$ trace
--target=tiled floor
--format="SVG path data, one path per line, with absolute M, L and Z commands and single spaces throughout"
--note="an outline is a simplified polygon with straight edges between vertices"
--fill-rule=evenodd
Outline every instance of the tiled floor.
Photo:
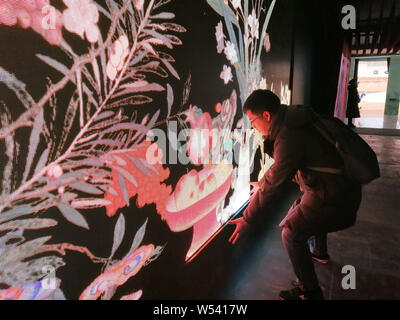
M 363 135 L 363 138 L 370 144 L 377 154 L 381 170 L 381 177 L 363 188 L 363 198 L 356 225 L 346 230 L 334 233 L 328 235 L 329 253 L 332 259 L 327 265 L 315 263 L 316 271 L 326 299 L 400 299 L 400 137 Z M 253 258 L 242 263 L 223 295 L 223 299 L 277 299 L 280 291 L 291 286 L 291 282 L 295 277 L 280 238 L 280 228 L 272 226 L 272 231 L 265 235 L 258 241 L 253 253 Z M 356 273 L 356 289 L 344 290 L 341 285 L 342 280 L 345 274 L 340 273 L 344 265 L 351 265 L 355 267 Z
M 362 128 L 373 128 L 394 129 L 400 129 L 400 125 L 399 118 L 398 116 L 383 116 L 379 117 L 363 117 L 353 120 L 353 122 L 357 127 Z

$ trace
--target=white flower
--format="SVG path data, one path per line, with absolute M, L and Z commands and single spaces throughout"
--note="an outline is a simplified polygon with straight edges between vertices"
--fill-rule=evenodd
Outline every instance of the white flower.
M 256 15 L 255 9 L 253 9 L 252 14 L 248 16 L 248 24 L 250 28 L 250 32 L 252 37 L 258 39 L 259 37 L 259 22 Z
M 92 0 L 63 0 L 68 7 L 63 13 L 63 19 L 65 28 L 69 31 L 77 34 L 83 39 L 85 34 L 88 41 L 92 43 L 97 42 L 99 37 L 100 31 L 97 25 L 99 18 L 99 14 L 98 10 L 96 6 Z
M 227 58 L 231 63 L 232 65 L 237 62 L 238 62 L 238 59 L 236 51 L 234 46 L 230 41 L 226 41 L 226 45 L 224 49 L 224 52 Z
M 236 9 L 241 6 L 241 0 L 232 0 L 232 4 L 234 8 L 235 9 Z
M 217 52 L 221 54 L 224 48 L 224 40 L 225 36 L 223 32 L 223 26 L 221 21 L 217 24 L 216 28 L 216 32 L 215 32 L 217 43 Z
M 231 81 L 232 81 L 232 73 L 231 68 L 225 65 L 223 66 L 223 70 L 220 75 L 220 78 L 223 79 L 225 84 L 226 84 Z

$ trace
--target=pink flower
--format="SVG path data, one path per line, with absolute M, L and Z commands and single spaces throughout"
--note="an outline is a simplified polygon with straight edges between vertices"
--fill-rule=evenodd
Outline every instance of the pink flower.
M 225 84 L 226 84 L 231 81 L 232 81 L 232 75 L 231 68 L 225 65 L 223 66 L 223 70 L 220 75 L 220 78 L 223 79 Z
M 126 35 L 121 35 L 113 44 L 111 53 L 107 65 L 106 72 L 109 79 L 113 81 L 116 77 L 117 73 L 122 70 L 125 60 L 129 53 L 129 43 L 128 39 Z
M 267 52 L 269 52 L 271 48 L 270 40 L 269 35 L 268 33 L 265 33 L 264 41 L 263 44 L 266 51 Z
M 48 178 L 52 179 L 56 179 L 62 175 L 63 174 L 63 170 L 60 165 L 57 164 L 52 166 L 47 170 L 46 174 Z
M 63 0 L 68 7 L 63 13 L 64 27 L 69 31 L 77 34 L 83 39 L 85 34 L 88 41 L 94 43 L 98 41 L 99 36 L 100 32 L 97 23 L 99 19 L 99 14 L 98 10 L 96 6 L 92 0 Z
M 36 32 L 43 36 L 51 45 L 60 45 L 62 38 L 62 34 L 61 30 L 63 25 L 62 16 L 60 12 L 49 4 L 49 0 L 0 0 L 0 24 L 11 26 L 18 24 L 25 29 L 31 27 Z M 48 23 L 49 19 L 52 23 Z
M 0 23 L 10 26 L 15 25 L 17 22 L 17 18 L 16 13 L 13 7 L 10 3 L 6 2 L 1 2 L 0 5 Z
M 224 48 L 224 40 L 225 36 L 223 32 L 223 26 L 221 21 L 217 24 L 216 28 L 216 32 L 215 32 L 217 43 L 217 52 L 221 54 Z
M 144 0 L 135 0 L 134 7 L 135 5 L 135 7 L 138 11 L 142 10 L 144 2 Z

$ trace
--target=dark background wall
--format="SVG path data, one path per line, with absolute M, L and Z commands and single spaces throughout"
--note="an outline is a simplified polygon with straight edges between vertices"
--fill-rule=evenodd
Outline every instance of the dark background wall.
M 192 229 L 177 233 L 172 233 L 156 212 L 154 204 L 136 209 L 136 198 L 131 199 L 130 207 L 121 209 L 132 232 L 124 241 L 116 256 L 120 258 L 128 250 L 135 232 L 148 219 L 147 230 L 143 243 L 168 244 L 158 259 L 143 269 L 117 290 L 116 298 L 143 288 L 143 299 L 165 299 L 218 298 L 227 284 L 240 267 L 240 262 L 251 257 L 253 249 L 261 235 L 276 226 L 276 222 L 283 216 L 296 192 L 293 186 L 289 186 L 281 202 L 276 202 L 276 216 L 268 218 L 250 238 L 233 247 L 227 241 L 234 227 L 226 227 L 191 263 L 186 264 L 184 260 L 192 238 Z M 268 89 L 273 82 L 275 91 L 279 96 L 282 83 L 292 89 L 292 103 L 312 105 L 320 113 L 333 114 L 342 44 L 342 34 L 340 30 L 340 6 L 338 1 L 278 0 L 268 28 L 271 44 L 271 51 L 262 55 L 263 76 L 267 79 Z M 215 116 L 214 105 L 229 97 L 233 89 L 238 90 L 236 82 L 225 86 L 219 77 L 223 65 L 228 63 L 224 55 L 216 52 L 215 27 L 221 19 L 204 0 L 176 0 L 167 6 L 176 16 L 175 22 L 184 26 L 188 31 L 180 35 L 183 45 L 175 48 L 173 54 L 181 81 L 169 79 L 174 91 L 176 100 L 180 101 L 183 84 L 189 73 L 192 77 L 192 88 L 189 101 Z M 55 82 L 61 77 L 34 57 L 35 52 L 55 57 L 59 55 L 56 49 L 46 43 L 35 32 L 0 26 L 0 53 L 1 65 L 26 83 L 28 91 L 32 92 L 35 99 L 41 96 L 45 89 L 45 78 L 41 75 L 47 75 Z M 91 227 L 90 231 L 80 230 L 67 223 L 60 223 L 54 230 L 52 243 L 78 240 L 99 256 L 109 256 L 111 240 L 105 246 L 105 239 L 112 239 L 113 231 L 118 215 L 110 219 L 100 210 L 85 215 Z M 62 289 L 68 299 L 76 298 L 101 271 L 101 265 L 93 265 L 89 259 L 77 253 L 69 252 L 65 258 L 67 265 L 56 272 L 60 278 L 70 280 L 63 282 Z M 22 112 L 22 108 L 4 87 L 0 84 L 0 97 L 9 105 L 14 105 L 13 118 Z M 190 170 L 190 166 L 170 165 L 171 174 L 166 183 L 174 186 L 181 175 Z M 56 210 L 51 210 L 42 217 L 59 216 L 59 221 L 64 220 Z M 156 100 L 152 107 L 158 110 L 161 102 Z M 41 235 L 38 230 L 31 234 L 36 237 Z M 20 137 L 27 133 L 21 130 Z M 267 8 L 271 1 L 266 0 Z
M 333 115 L 335 105 L 337 85 L 340 68 L 340 63 L 341 55 L 345 33 L 341 26 L 342 17 L 341 9 L 345 2 L 340 0 L 338 1 L 327 1 L 304 0 L 292 2 L 295 8 L 295 16 L 293 32 L 294 34 L 292 69 L 293 89 L 292 104 L 304 104 L 312 106 L 316 111 L 322 114 Z

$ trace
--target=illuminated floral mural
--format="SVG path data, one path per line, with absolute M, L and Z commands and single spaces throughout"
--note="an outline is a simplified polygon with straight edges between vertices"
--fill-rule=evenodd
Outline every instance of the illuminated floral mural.
M 127 295 L 115 296 L 116 290 L 162 254 L 166 244 L 143 242 L 146 232 L 151 233 L 151 226 L 146 224 L 133 226 L 127 224 L 127 214 L 119 210 L 130 206 L 130 214 L 135 214 L 130 201 L 134 198 L 137 209 L 152 205 L 160 220 L 165 221 L 172 233 L 193 228 L 193 238 L 185 259 L 191 259 L 199 249 L 249 198 L 250 165 L 259 141 L 253 133 L 245 134 L 250 129 L 250 123 L 239 107 L 252 90 L 266 86 L 266 79 L 262 77 L 260 58 L 262 51 L 268 52 L 271 46 L 267 28 L 276 0 L 266 3 L 262 0 L 242 1 L 207 0 L 208 4 L 221 19 L 215 28 L 216 49 L 218 54 L 225 55 L 226 61 L 216 73 L 223 87 L 238 84 L 239 92 L 232 88 L 230 96 L 221 98 L 210 112 L 210 107 L 190 104 L 191 76 L 184 83 L 181 103 L 175 101 L 176 90 L 172 84 L 182 80 L 175 67 L 174 48 L 182 44 L 179 36 L 191 28 L 174 22 L 175 16 L 168 6 L 171 0 L 107 0 L 103 2 L 91 0 L 63 0 L 64 8 L 54 8 L 49 0 L 2 0 L 0 4 L 0 23 L 2 28 L 31 29 L 63 55 L 46 55 L 37 51 L 36 58 L 60 76 L 57 81 L 46 75 L 48 85 L 43 95 L 35 100 L 22 79 L 0 65 L 0 84 L 19 100 L 24 109 L 15 118 L 12 106 L 0 101 L 0 139 L 5 151 L 2 157 L 0 195 L 0 299 L 64 299 L 63 279 L 56 276 L 58 270 L 66 266 L 65 256 L 72 252 L 84 255 L 94 264 L 102 265 L 101 272 L 81 285 L 85 288 L 76 299 L 107 299 L 138 300 L 144 292 L 145 288 L 137 288 Z M 68 223 L 79 229 L 93 230 L 86 215 L 96 211 L 115 219 L 113 238 L 105 239 L 111 249 L 109 256 L 98 257 L 82 241 L 53 243 L 50 231 L 61 223 Z M 162 161 L 164 149 L 151 139 L 154 129 L 172 119 L 177 119 L 182 126 L 191 130 L 186 139 L 187 155 L 193 167 L 172 184 L 170 168 Z M 133 232 L 135 234 L 129 250 L 125 251 L 122 258 L 115 257 L 125 238 Z M 145 107 L 161 97 L 163 104 L 154 111 Z M 233 162 L 233 149 L 239 148 L 239 162 Z M 59 215 L 40 217 L 44 213 L 56 209 Z M 22 130 L 29 134 L 22 140 L 17 137 Z M 263 170 L 271 164 L 263 157 Z M 34 237 L 32 231 L 40 231 L 42 236 Z M 170 139 L 177 149 L 182 147 Z

